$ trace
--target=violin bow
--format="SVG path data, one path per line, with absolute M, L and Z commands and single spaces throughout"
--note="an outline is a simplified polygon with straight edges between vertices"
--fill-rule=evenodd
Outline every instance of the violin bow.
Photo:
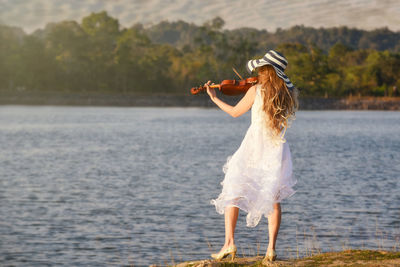
M 237 76 L 242 80 L 243 80 L 242 76 L 238 73 L 234 67 L 232 67 L 233 71 L 237 74 L 235 75 L 239 75 Z

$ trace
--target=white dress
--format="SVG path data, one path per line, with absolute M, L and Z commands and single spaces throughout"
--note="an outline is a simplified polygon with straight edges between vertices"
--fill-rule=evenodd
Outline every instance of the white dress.
M 215 206 L 218 213 L 223 215 L 225 206 L 235 206 L 247 212 L 246 222 L 248 227 L 255 227 L 259 222 L 263 214 L 267 219 L 268 214 L 273 211 L 273 203 L 279 202 L 295 193 L 292 187 L 296 184 L 297 180 L 292 175 L 292 163 L 290 150 L 287 142 L 278 142 L 271 136 L 271 130 L 266 123 L 268 117 L 262 108 L 263 104 L 262 96 L 260 90 L 260 85 L 256 85 L 256 95 L 251 110 L 251 123 L 239 148 L 232 156 L 228 157 L 227 161 L 223 168 L 225 175 L 224 180 L 220 183 L 223 188 L 218 198 L 210 201 Z

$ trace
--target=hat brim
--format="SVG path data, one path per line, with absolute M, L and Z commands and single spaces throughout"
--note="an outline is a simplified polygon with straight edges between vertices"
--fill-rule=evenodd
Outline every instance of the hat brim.
M 266 65 L 270 65 L 275 69 L 276 73 L 279 78 L 283 79 L 286 84 L 288 88 L 288 89 L 292 90 L 294 87 L 294 86 L 286 74 L 282 71 L 273 65 L 261 59 L 262 60 L 256 59 L 258 60 L 249 60 L 247 64 L 246 63 L 246 68 L 250 75 L 251 74 L 252 74 L 255 69 L 262 66 Z

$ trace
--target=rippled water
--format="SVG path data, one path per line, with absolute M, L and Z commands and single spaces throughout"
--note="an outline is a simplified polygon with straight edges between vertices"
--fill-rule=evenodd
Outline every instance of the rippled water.
M 223 177 L 222 167 L 227 157 L 237 149 L 250 123 L 250 113 L 235 119 L 216 109 L 184 108 L 40 107 L 4 106 L 0 109 L 0 265 L 59 266 L 91 266 L 169 264 L 187 260 L 209 258 L 209 253 L 218 251 L 224 240 L 224 219 L 209 202 L 219 194 Z M 294 172 L 298 180 L 297 193 L 282 204 L 283 218 L 277 245 L 278 255 L 288 258 L 306 254 L 313 250 L 340 250 L 344 248 L 371 248 L 398 249 L 400 236 L 400 195 L 399 191 L 400 165 L 400 112 L 356 111 L 300 111 L 287 136 L 293 156 Z M 265 253 L 267 242 L 267 222 L 264 217 L 256 228 L 246 228 L 245 213 L 240 210 L 236 234 L 239 257 Z

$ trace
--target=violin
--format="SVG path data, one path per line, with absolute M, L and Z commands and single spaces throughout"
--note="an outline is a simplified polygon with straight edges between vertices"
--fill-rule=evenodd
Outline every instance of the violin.
M 224 80 L 219 84 L 213 84 L 208 86 L 211 88 L 217 88 L 221 91 L 220 92 L 226 95 L 233 96 L 243 94 L 247 92 L 249 88 L 258 82 L 258 78 L 256 77 L 251 77 L 249 78 L 244 79 L 237 81 L 239 80 Z M 195 95 L 207 89 L 205 86 L 198 86 L 200 87 L 195 87 L 191 88 L 191 94 Z

